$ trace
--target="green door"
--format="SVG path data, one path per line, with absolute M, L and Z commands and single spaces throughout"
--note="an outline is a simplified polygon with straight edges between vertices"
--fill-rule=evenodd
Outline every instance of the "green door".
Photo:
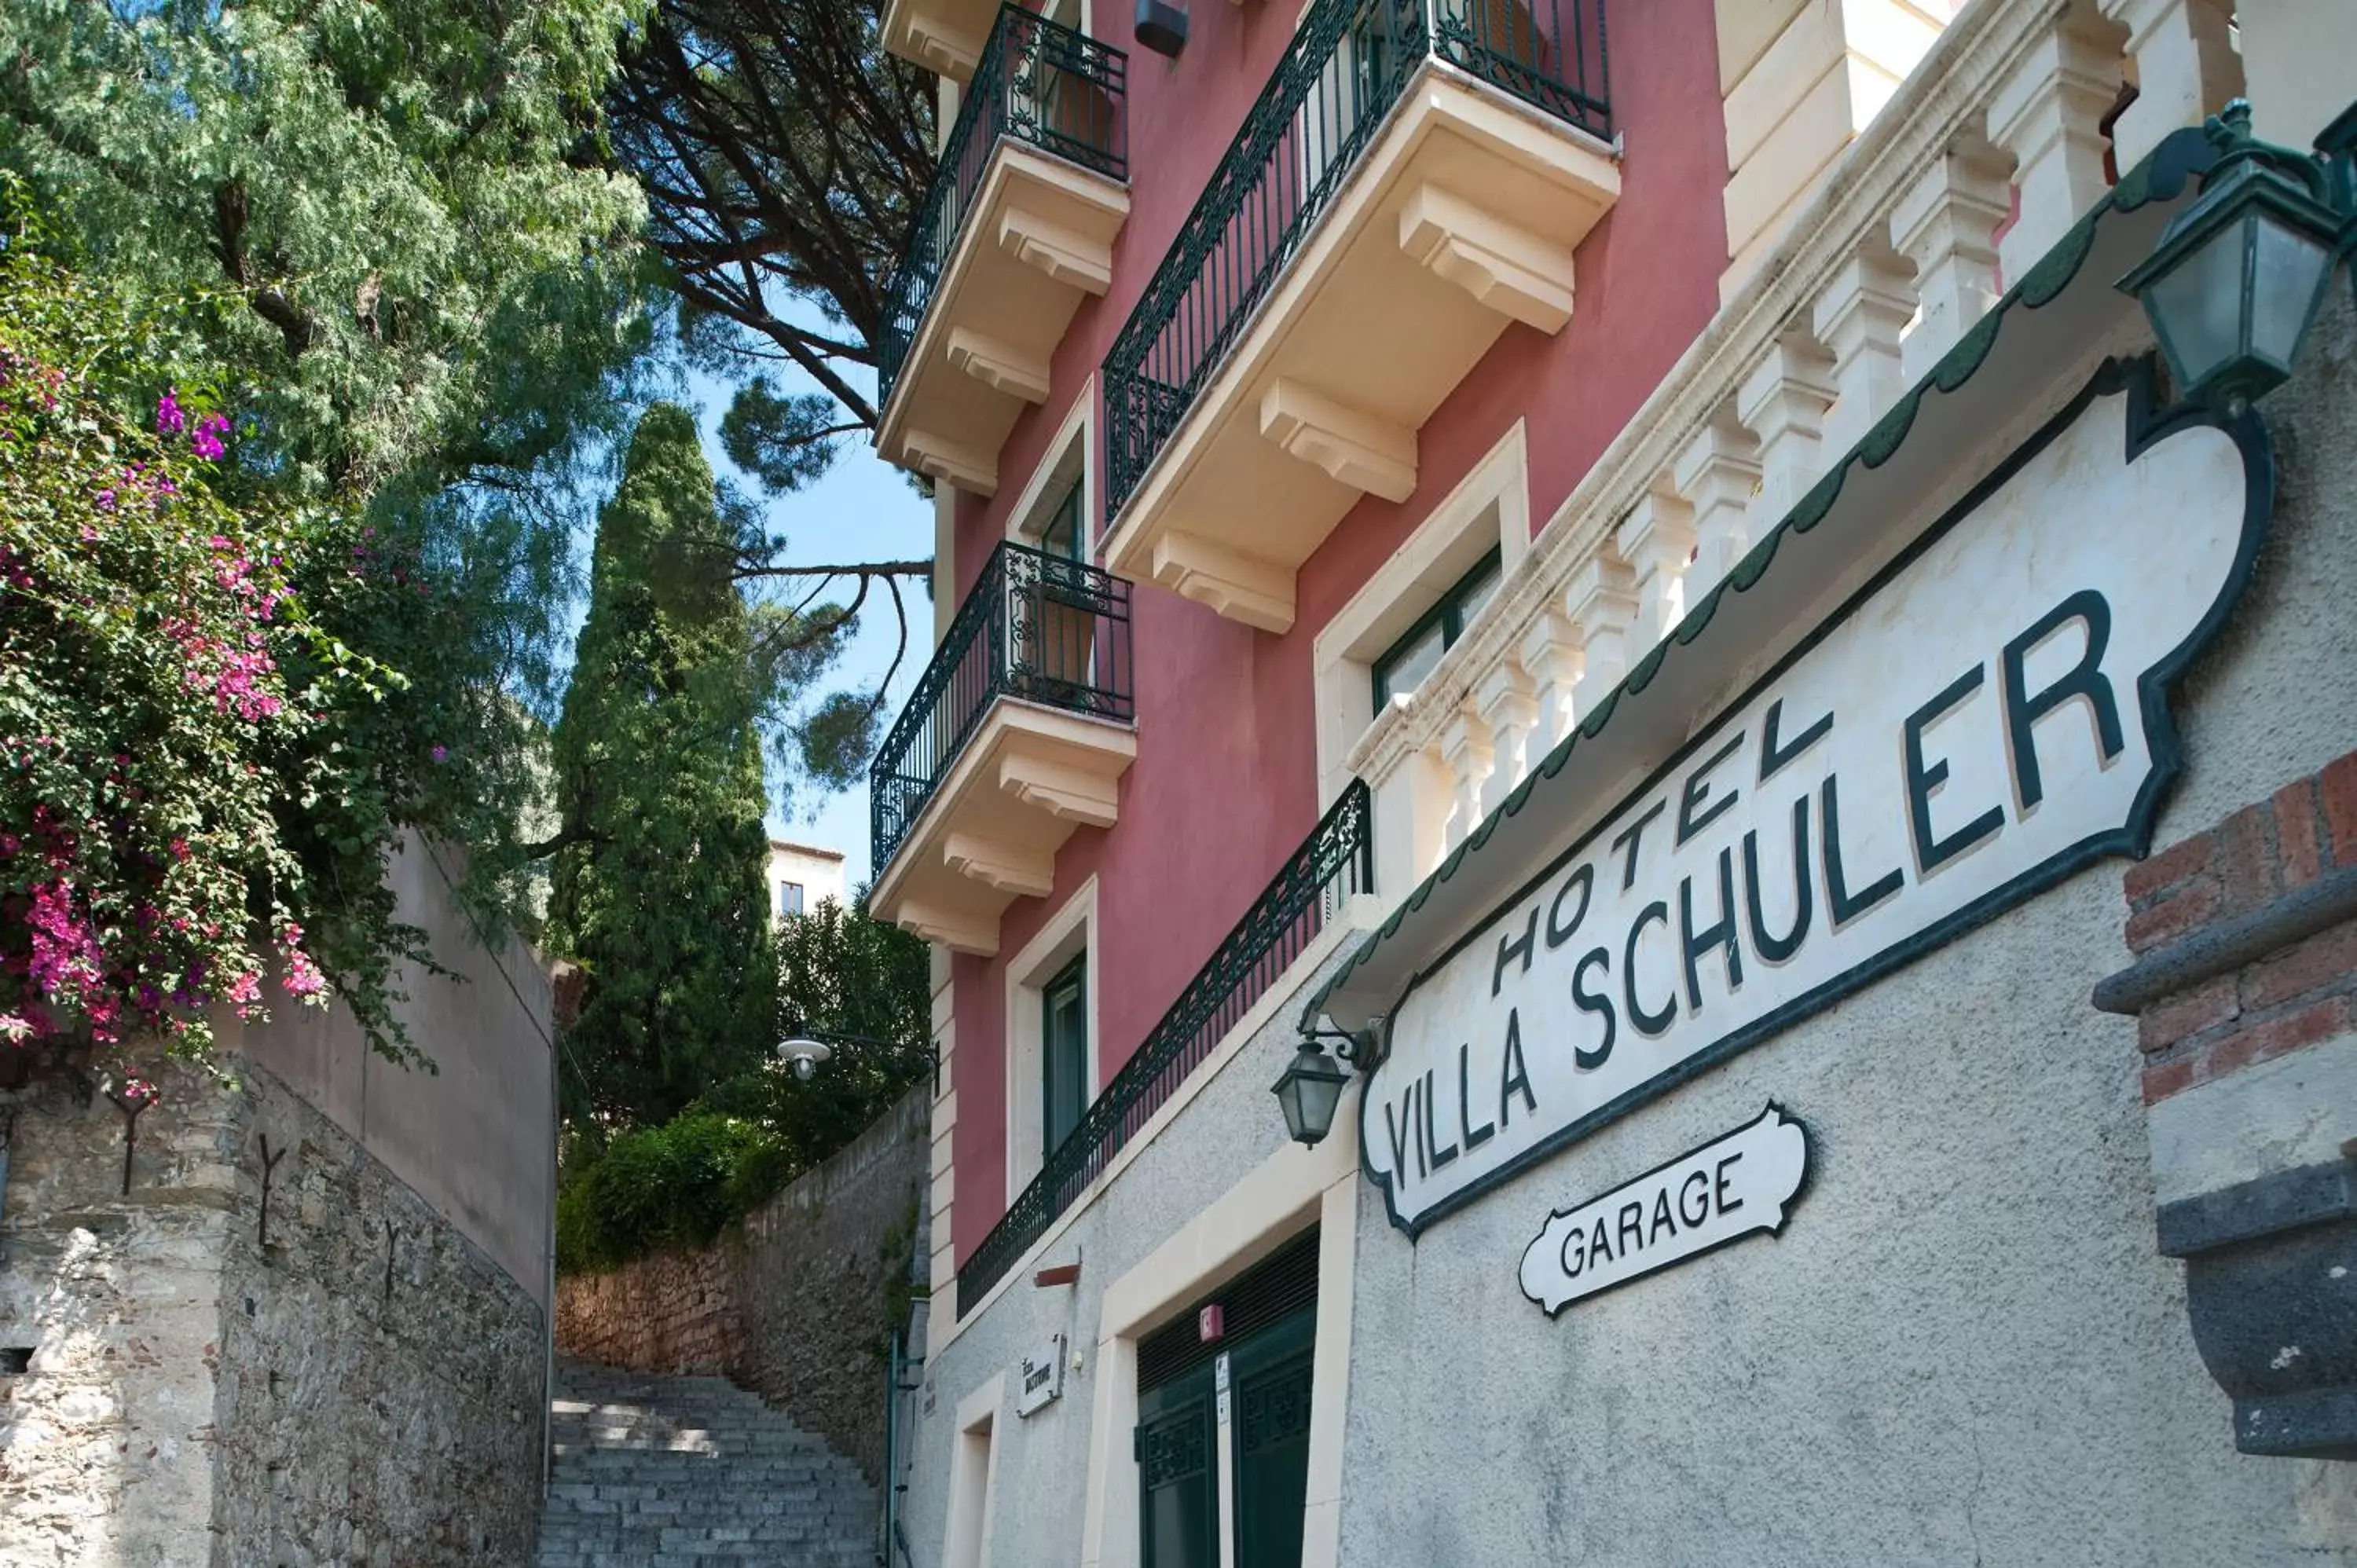
M 1211 1366 L 1205 1365 L 1168 1385 L 1142 1393 L 1135 1446 L 1141 1486 L 1141 1568 L 1219 1568 L 1214 1416 Z
M 1314 1347 L 1314 1312 L 1302 1313 L 1254 1337 L 1230 1354 L 1237 1568 L 1301 1568 Z
M 1315 1329 L 1312 1308 L 1239 1340 L 1219 1356 L 1140 1394 L 1135 1445 L 1141 1485 L 1142 1568 L 1220 1568 L 1221 1444 L 1226 1446 L 1226 1482 L 1232 1491 L 1235 1568 L 1301 1568 Z

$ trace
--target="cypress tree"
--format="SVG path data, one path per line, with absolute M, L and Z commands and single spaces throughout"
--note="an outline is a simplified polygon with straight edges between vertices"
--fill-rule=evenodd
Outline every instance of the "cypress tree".
M 673 405 L 655 405 L 640 421 L 619 489 L 598 516 L 589 605 L 554 745 L 565 839 L 553 866 L 548 945 L 586 972 L 581 1005 L 565 1040 L 565 1111 L 605 1128 L 664 1122 L 711 1087 L 757 1066 L 774 1041 L 776 968 L 765 908 L 768 841 L 750 617 L 730 574 L 735 550 L 690 413 Z

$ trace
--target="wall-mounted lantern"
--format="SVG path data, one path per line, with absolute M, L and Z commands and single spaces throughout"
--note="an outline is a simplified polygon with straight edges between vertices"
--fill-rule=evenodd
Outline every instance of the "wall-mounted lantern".
M 2325 294 L 2351 217 L 2346 177 L 2316 157 L 2266 143 L 2250 134 L 2251 105 L 2237 99 L 2204 128 L 2222 155 L 2203 178 L 2201 197 L 2172 220 L 2151 255 L 2120 280 L 2118 286 L 2142 302 L 2181 397 L 2228 410 L 2244 406 L 2284 381 Z M 2335 122 L 2336 130 L 2351 122 L 2354 111 Z
M 1331 1129 L 1343 1090 L 1352 1076 L 1345 1062 L 1367 1070 L 1375 1062 L 1376 1038 L 1373 1029 L 1350 1032 L 1304 1027 L 1298 1051 L 1274 1086 L 1291 1139 L 1310 1147 L 1321 1143 Z M 1322 1038 L 1339 1042 L 1329 1056 L 1319 1044 Z

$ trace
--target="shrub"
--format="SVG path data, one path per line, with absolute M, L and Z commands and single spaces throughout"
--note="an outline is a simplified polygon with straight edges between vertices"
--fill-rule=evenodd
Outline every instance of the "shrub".
M 706 1246 L 743 1214 L 779 1190 L 790 1175 L 785 1151 L 775 1138 L 749 1121 L 716 1113 L 693 1111 L 654 1129 L 620 1133 L 581 1159 L 565 1175 L 557 1203 L 558 1270 L 566 1273 L 608 1270 L 651 1251 Z

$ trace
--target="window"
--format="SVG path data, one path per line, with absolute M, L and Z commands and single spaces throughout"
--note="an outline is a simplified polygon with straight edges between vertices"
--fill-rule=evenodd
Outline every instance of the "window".
M 1084 880 L 1008 962 L 1005 979 L 1004 1103 L 1006 1118 L 1006 1192 L 1011 1199 L 1035 1179 L 1053 1149 L 1071 1136 L 1100 1085 L 1096 1015 L 1103 978 L 1092 972 L 1097 879 Z
M 1444 652 L 1458 639 L 1468 623 L 1495 594 L 1501 580 L 1501 553 L 1493 547 L 1469 573 L 1451 586 L 1435 605 L 1372 664 L 1372 710 L 1379 714 L 1393 697 L 1415 691 L 1438 663 Z
M 777 886 L 776 911 L 779 918 L 798 917 L 804 913 L 804 886 L 795 882 L 782 882 Z
M 1088 1011 L 1086 1004 L 1086 953 L 1083 950 L 1041 988 L 1042 1155 L 1054 1152 L 1077 1128 L 1089 1099 Z
M 1041 530 L 1039 537 L 1041 548 L 1051 555 L 1074 562 L 1084 562 L 1087 557 L 1087 532 L 1083 517 L 1083 485 L 1076 477 Z

